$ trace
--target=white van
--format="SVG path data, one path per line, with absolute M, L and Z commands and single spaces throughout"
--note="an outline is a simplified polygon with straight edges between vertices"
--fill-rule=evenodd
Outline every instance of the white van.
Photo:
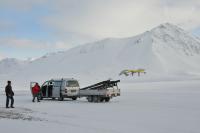
M 39 94 L 40 99 L 47 98 L 51 98 L 53 99 L 58 98 L 58 100 L 64 100 L 64 98 L 73 98 L 71 99 L 76 100 L 79 94 L 79 91 L 80 89 L 78 81 L 72 78 L 65 78 L 63 79 L 53 79 L 46 81 L 42 84 L 41 89 L 40 96 Z M 31 85 L 31 90 L 37 82 L 31 82 L 30 87 Z

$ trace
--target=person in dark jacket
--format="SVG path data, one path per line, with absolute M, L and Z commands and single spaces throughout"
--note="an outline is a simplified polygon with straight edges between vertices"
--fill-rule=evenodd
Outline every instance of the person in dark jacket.
M 5 88 L 6 98 L 7 96 L 6 101 L 6 108 L 9 108 L 9 100 L 11 99 L 11 106 L 10 107 L 13 108 L 14 108 L 13 103 L 14 105 L 14 97 L 13 99 L 14 93 L 12 89 L 11 82 L 11 81 L 6 82 L 8 83 L 6 87 Z

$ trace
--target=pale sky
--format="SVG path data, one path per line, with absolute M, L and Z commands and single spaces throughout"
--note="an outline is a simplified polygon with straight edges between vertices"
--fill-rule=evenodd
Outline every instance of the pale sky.
M 39 57 L 49 52 L 60 51 L 66 50 L 72 47 L 89 42 L 111 37 L 128 37 L 136 35 L 151 29 L 162 23 L 168 22 L 179 26 L 197 36 L 200 36 L 200 0 L 126 0 L 0 0 L 0 58 L 11 57 L 22 59 L 25 59 L 31 57 Z

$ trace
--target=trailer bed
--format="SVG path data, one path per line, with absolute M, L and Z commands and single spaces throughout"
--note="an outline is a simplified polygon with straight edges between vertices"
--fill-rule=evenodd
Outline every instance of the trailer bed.
M 99 102 L 108 101 L 112 98 L 118 96 L 120 96 L 120 90 L 117 85 L 118 82 L 120 82 L 120 80 L 114 81 L 106 80 L 108 81 L 103 81 L 87 87 L 85 87 L 79 90 L 79 97 L 87 97 L 87 98 L 89 102 Z

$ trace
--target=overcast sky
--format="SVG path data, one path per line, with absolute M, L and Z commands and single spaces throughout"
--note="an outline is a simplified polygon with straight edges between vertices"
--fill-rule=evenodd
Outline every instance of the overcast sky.
M 23 59 L 31 57 L 39 57 L 48 52 L 64 50 L 88 42 L 110 37 L 126 37 L 133 36 L 146 31 L 162 23 L 168 22 L 177 25 L 194 34 L 200 37 L 200 0 L 126 0 L 0 0 L 0 59 L 4 57 L 13 57 Z

